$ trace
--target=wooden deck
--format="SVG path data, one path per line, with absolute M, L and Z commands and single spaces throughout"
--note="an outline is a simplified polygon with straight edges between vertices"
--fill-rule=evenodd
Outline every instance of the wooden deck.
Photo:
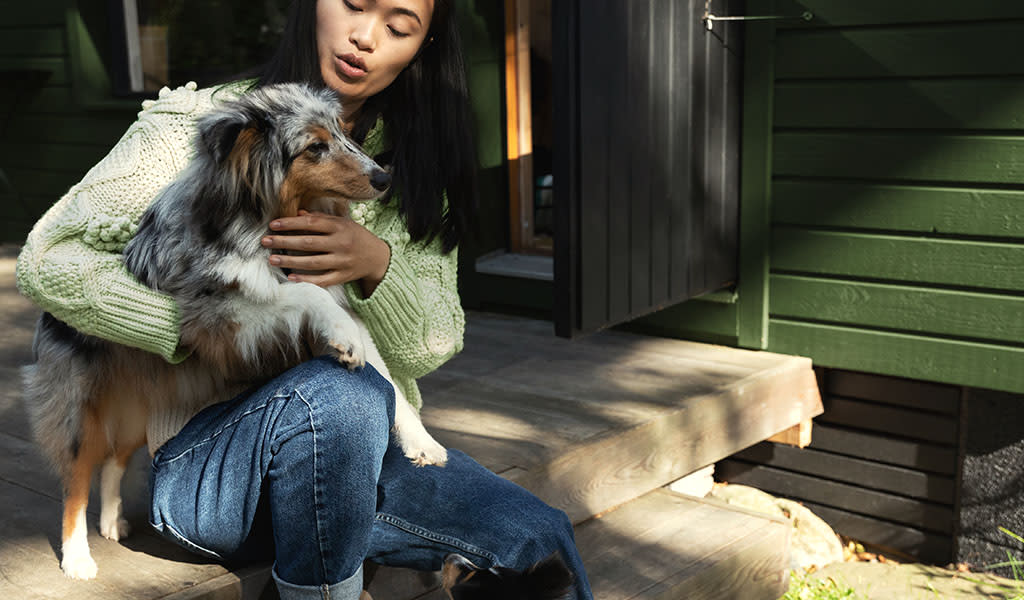
M 818 414 L 822 406 L 808 359 L 606 331 L 574 342 L 555 338 L 550 323 L 488 314 L 470 314 L 464 352 L 420 383 L 426 402 L 423 420 L 443 444 L 462 449 L 496 472 L 527 487 L 546 501 L 567 511 L 577 525 L 578 540 L 597 597 L 606 600 L 633 598 L 736 598 L 773 600 L 782 590 L 788 528 L 779 522 L 659 490 L 665 484 Z M 16 295 L 13 284 L 13 250 L 0 257 L 0 321 L 6 341 L 0 349 L 0 451 L 0 503 L 7 508 L 0 515 L 0 598 L 175 598 L 274 598 L 265 564 L 232 571 L 187 554 L 149 532 L 145 512 L 147 456 L 138 454 L 126 479 L 126 512 L 136 531 L 120 544 L 101 539 L 94 527 L 90 542 L 101 573 L 94 582 L 74 582 L 63 578 L 58 566 L 60 503 L 59 485 L 36 451 L 21 406 L 16 366 L 27 362 L 36 309 Z M 438 599 L 433 575 L 381 568 L 370 587 L 376 600 Z M 98 499 L 93 498 L 90 519 L 97 521 Z

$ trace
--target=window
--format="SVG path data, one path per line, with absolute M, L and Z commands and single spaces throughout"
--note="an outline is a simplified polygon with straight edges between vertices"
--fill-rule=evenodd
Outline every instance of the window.
M 552 156 L 552 79 L 551 0 L 506 0 L 506 101 L 510 204 L 510 251 L 516 253 L 550 255 L 553 247 Z
M 227 80 L 263 63 L 270 57 L 279 40 L 284 27 L 288 0 L 109 0 L 113 23 L 124 25 L 112 31 L 112 82 L 115 95 L 150 94 L 166 85 L 174 88 L 191 80 L 206 85 Z

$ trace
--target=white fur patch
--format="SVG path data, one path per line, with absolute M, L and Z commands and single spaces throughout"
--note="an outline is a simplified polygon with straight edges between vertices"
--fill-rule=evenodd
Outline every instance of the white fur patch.
M 282 276 L 279 270 L 272 267 L 265 261 L 263 254 L 252 257 L 228 256 L 219 262 L 215 268 L 216 276 L 227 285 L 238 284 L 242 293 L 254 302 L 269 303 L 274 302 L 278 295 L 282 282 Z

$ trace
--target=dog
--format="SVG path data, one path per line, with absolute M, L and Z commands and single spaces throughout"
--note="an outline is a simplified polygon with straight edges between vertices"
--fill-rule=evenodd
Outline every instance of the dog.
M 522 571 L 498 567 L 482 569 L 461 555 L 453 554 L 446 556 L 442 570 L 442 588 L 450 600 L 563 600 L 572 589 L 574 578 L 558 554 L 555 553 Z
M 350 309 L 341 286 L 325 289 L 309 283 L 290 282 L 280 268 L 269 265 L 269 250 L 260 246 L 273 218 L 296 215 L 302 210 L 348 215 L 349 203 L 377 199 L 390 187 L 390 175 L 365 154 L 340 128 L 341 105 L 334 93 L 294 83 L 258 88 L 199 117 L 194 156 L 182 173 L 156 196 L 123 253 L 125 267 L 146 285 L 174 297 L 180 310 L 181 344 L 193 352 L 183 363 L 172 365 L 154 354 L 84 335 L 45 312 L 39 320 L 33 345 L 35 362 L 23 369 L 25 400 L 35 438 L 60 475 L 64 488 L 61 568 L 67 576 L 79 579 L 95 578 L 97 569 L 87 543 L 86 509 L 92 472 L 102 462 L 100 534 L 116 542 L 130 532 L 121 510 L 120 483 L 128 458 L 147 441 L 146 422 L 152 412 L 170 407 L 196 407 L 213 397 L 227 399 L 314 355 L 330 354 L 351 370 L 368 362 L 394 384 L 365 326 Z M 418 465 L 445 465 L 448 453 L 426 430 L 397 385 L 394 433 L 406 456 Z

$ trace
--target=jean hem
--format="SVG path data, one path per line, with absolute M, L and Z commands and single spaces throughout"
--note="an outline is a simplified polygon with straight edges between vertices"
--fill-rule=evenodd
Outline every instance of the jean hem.
M 299 585 L 286 582 L 279 577 L 275 566 L 270 573 L 277 587 L 281 600 L 359 600 L 363 587 L 363 568 L 361 563 L 355 573 L 344 580 L 333 584 L 309 585 Z

